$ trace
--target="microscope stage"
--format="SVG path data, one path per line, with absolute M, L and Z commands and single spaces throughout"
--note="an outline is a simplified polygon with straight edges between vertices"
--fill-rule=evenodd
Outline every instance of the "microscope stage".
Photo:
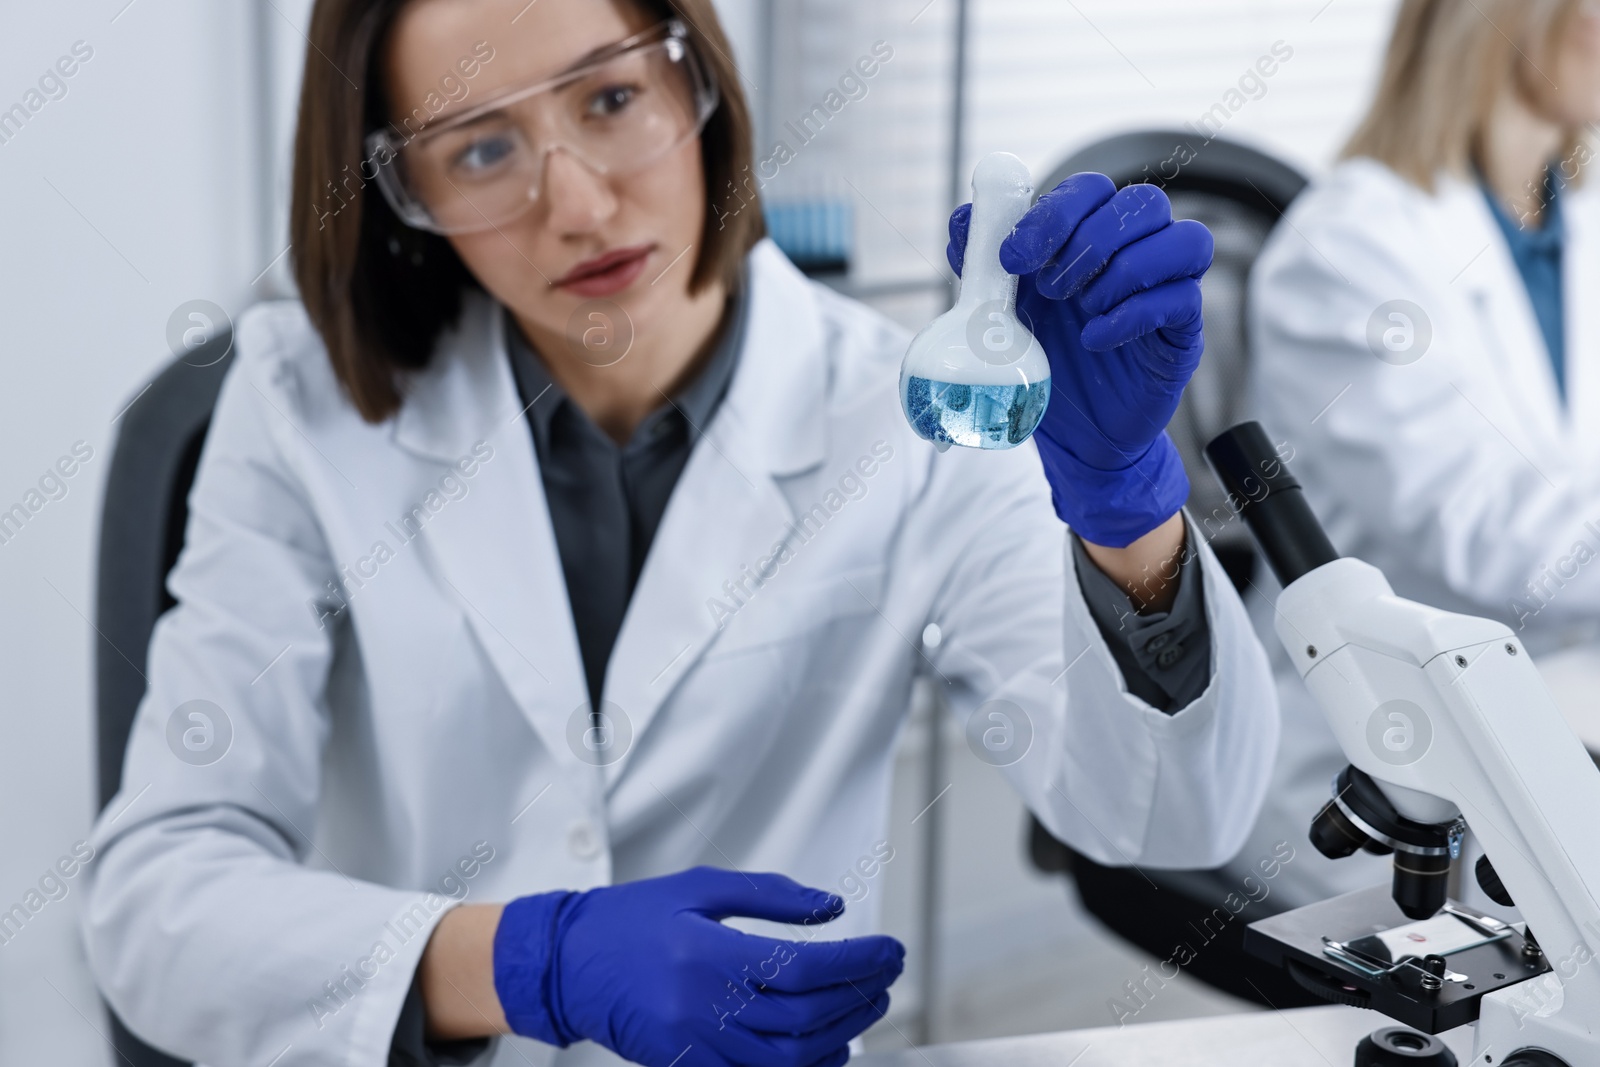
M 1524 938 L 1514 929 L 1488 939 L 1466 935 L 1459 940 L 1468 946 L 1439 953 L 1439 945 L 1418 941 L 1418 966 L 1364 967 L 1328 956 L 1328 938 L 1344 947 L 1375 944 L 1369 938 L 1396 944 L 1403 939 L 1379 936 L 1404 928 L 1409 931 L 1429 929 L 1448 935 L 1436 918 L 1422 923 L 1412 922 L 1395 905 L 1388 884 L 1353 892 L 1252 923 L 1243 937 L 1246 951 L 1275 965 L 1285 967 L 1301 985 L 1335 1002 L 1370 1008 L 1423 1032 L 1437 1034 L 1474 1021 L 1479 1015 L 1479 998 L 1486 993 L 1524 981 L 1550 969 L 1543 954 L 1529 958 L 1523 954 Z M 1449 974 L 1437 991 L 1426 990 L 1419 957 L 1432 951 L 1444 956 Z M 1478 917 L 1492 925 L 1498 921 L 1452 901 L 1456 916 Z

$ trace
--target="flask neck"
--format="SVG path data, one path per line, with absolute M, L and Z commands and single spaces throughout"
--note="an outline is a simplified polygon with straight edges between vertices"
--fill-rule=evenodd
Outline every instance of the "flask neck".
M 975 196 L 973 205 L 957 303 L 965 311 L 991 301 L 1003 301 L 1007 312 L 1014 313 L 1018 278 L 1004 270 L 999 261 L 1000 247 L 1029 208 L 1028 196 L 1024 194 L 998 197 Z

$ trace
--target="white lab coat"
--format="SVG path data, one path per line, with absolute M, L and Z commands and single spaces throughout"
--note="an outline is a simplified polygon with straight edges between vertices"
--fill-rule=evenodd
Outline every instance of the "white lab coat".
M 1592 295 L 1600 291 L 1600 198 L 1592 188 L 1563 192 L 1566 402 L 1564 407 L 1525 286 L 1479 187 L 1463 179 L 1444 176 L 1431 196 L 1370 159 L 1346 162 L 1302 193 L 1263 250 L 1251 280 L 1251 329 L 1256 375 L 1255 409 L 1275 439 L 1293 447 L 1292 467 L 1337 548 L 1381 567 L 1399 595 L 1449 610 L 1500 618 L 1515 629 L 1546 671 L 1596 679 L 1600 562 L 1580 565 L 1574 555 L 1600 560 L 1600 318 Z M 1306 828 L 1345 759 L 1278 642 L 1264 601 L 1251 604 L 1279 680 L 1285 729 L 1272 792 L 1242 859 L 1266 843 L 1286 839 L 1302 847 L 1275 887 L 1283 904 L 1299 904 L 1390 878 L 1390 861 L 1361 855 L 1333 863 L 1306 846 Z M 1392 364 L 1376 357 L 1367 342 L 1368 321 L 1379 306 L 1398 298 L 1420 306 L 1431 324 L 1432 342 L 1415 362 Z M 1567 573 L 1540 598 L 1527 588 L 1547 567 Z M 1262 567 L 1257 583 L 1275 597 L 1277 585 Z M 1485 904 L 1468 873 L 1467 896 Z
M 94 973 L 111 1004 L 150 1041 L 214 1065 L 381 1064 L 427 934 L 450 904 L 640 879 L 702 863 L 785 873 L 808 884 L 837 887 L 881 841 L 897 846 L 887 820 L 892 753 L 916 671 L 938 671 L 963 722 L 986 700 L 1010 699 L 1032 720 L 1032 749 L 1005 773 L 1054 833 L 1101 861 L 1190 866 L 1225 861 L 1255 817 L 1277 736 L 1268 663 L 1214 556 L 1201 554 L 1215 675 L 1193 705 L 1167 716 L 1130 695 L 1076 588 L 1068 544 L 1033 450 L 938 453 L 912 435 L 897 405 L 897 370 L 908 336 L 871 311 L 808 281 L 767 241 L 752 251 L 748 337 L 730 390 L 680 477 L 615 644 L 604 692 L 633 736 L 623 759 L 597 769 L 572 747 L 586 722 L 584 675 L 534 451 L 505 353 L 502 313 L 476 295 L 395 418 L 370 426 L 342 399 L 319 341 L 297 303 L 274 303 L 247 313 L 198 472 L 185 550 L 169 583 L 180 605 L 158 623 L 121 791 L 100 818 L 84 930 Z M 175 758 L 168 718 L 196 698 L 215 702 L 232 724 L 231 748 L 209 766 Z M 876 931 L 879 891 L 827 928 L 831 937 Z M 810 537 L 770 564 L 760 589 L 750 578 L 796 521 L 810 518 Z M 550 1062 L 550 1048 L 517 1038 L 500 1044 L 495 1063 Z M 347 565 L 360 583 L 337 618 L 328 618 L 337 570 Z M 916 645 L 931 622 L 943 635 L 925 662 Z

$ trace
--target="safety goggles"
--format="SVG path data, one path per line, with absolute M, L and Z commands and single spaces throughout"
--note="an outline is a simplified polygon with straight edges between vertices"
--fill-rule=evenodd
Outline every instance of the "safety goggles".
M 538 199 L 548 155 L 559 148 L 599 175 L 618 176 L 640 171 L 695 137 L 715 110 L 720 96 L 713 77 L 691 47 L 686 26 L 674 18 L 617 43 L 577 68 L 538 83 L 511 88 L 458 115 L 404 133 L 392 127 L 371 133 L 364 142 L 384 197 L 400 218 L 410 226 L 441 234 L 459 234 L 495 228 L 527 212 Z

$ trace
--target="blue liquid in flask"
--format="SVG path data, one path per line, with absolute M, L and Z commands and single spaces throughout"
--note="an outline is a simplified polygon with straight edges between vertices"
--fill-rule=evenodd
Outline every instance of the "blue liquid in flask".
M 1048 377 L 1031 383 L 965 384 L 944 382 L 910 374 L 905 383 L 904 407 L 914 429 L 922 438 L 938 443 L 985 449 L 1009 449 L 1026 440 L 1037 427 L 1049 400 L 1050 382 Z

